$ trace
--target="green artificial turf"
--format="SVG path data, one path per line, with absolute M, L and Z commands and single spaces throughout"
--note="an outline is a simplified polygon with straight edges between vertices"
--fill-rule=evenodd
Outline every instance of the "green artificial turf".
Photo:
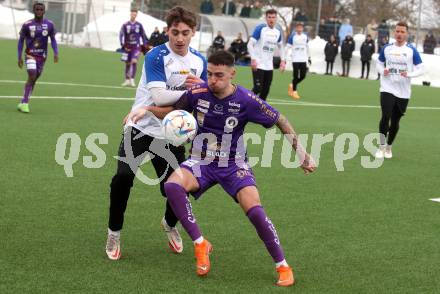
M 360 140 L 359 151 L 355 157 L 344 162 L 344 171 L 337 171 L 334 159 L 335 140 L 322 146 L 320 164 L 315 174 L 304 176 L 300 169 L 287 169 L 281 163 L 281 141 L 276 141 L 270 168 L 257 164 L 254 168 L 263 205 L 276 227 L 288 262 L 295 268 L 297 283 L 292 289 L 279 289 L 273 285 L 276 275 L 272 261 L 247 218 L 226 193 L 218 187 L 211 189 L 198 201 L 193 201 L 193 208 L 203 232 L 213 245 L 212 270 L 206 279 L 196 277 L 191 241 L 182 229 L 185 249 L 181 256 L 170 253 L 165 236 L 159 226 L 164 210 L 164 200 L 156 186 L 148 186 L 136 180 L 129 200 L 122 237 L 122 260 L 114 262 L 107 259 L 104 249 L 106 240 L 110 182 L 116 167 L 116 155 L 121 136 L 123 118 L 131 106 L 133 100 L 60 99 L 64 97 L 111 97 L 134 98 L 135 89 L 95 87 L 74 84 L 117 86 L 123 81 L 123 66 L 116 53 L 95 50 L 60 47 L 60 64 L 53 64 L 50 55 L 40 82 L 33 93 L 33 97 L 50 96 L 58 99 L 31 98 L 31 114 L 25 115 L 15 110 L 19 99 L 4 96 L 22 96 L 23 84 L 27 74 L 16 66 L 16 42 L 1 39 L 0 104 L 0 174 L 0 293 L 288 293 L 437 293 L 440 288 L 440 203 L 428 200 L 440 197 L 440 136 L 438 130 L 440 123 L 440 89 L 414 86 L 410 105 L 393 148 L 394 158 L 386 161 L 378 169 L 366 169 L 361 166 L 361 157 L 370 155 L 361 144 L 365 136 L 377 131 L 380 116 L 378 82 L 310 74 L 300 86 L 301 101 L 293 102 L 286 94 L 291 72 L 275 73 L 269 100 L 291 121 L 298 133 L 309 134 L 309 148 L 313 134 L 334 134 L 334 139 L 344 133 L 354 133 Z M 76 133 L 81 139 L 79 159 L 73 166 L 73 177 L 67 177 L 62 166 L 55 161 L 56 140 L 64 133 Z M 94 156 L 85 146 L 85 139 L 92 133 L 104 133 L 108 138 L 108 144 L 98 144 L 107 156 L 102 168 L 90 169 L 83 166 L 83 156 Z M 250 68 L 238 68 L 237 82 L 247 87 L 251 86 Z M 250 144 L 249 156 L 261 157 L 263 145 Z M 265 128 L 250 124 L 246 130 L 264 136 Z M 146 165 L 142 170 L 150 176 L 154 175 L 153 167 Z M 343 105 L 366 105 L 374 107 L 347 107 Z

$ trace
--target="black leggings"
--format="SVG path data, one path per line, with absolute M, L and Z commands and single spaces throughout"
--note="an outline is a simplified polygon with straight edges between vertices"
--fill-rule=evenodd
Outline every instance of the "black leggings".
M 349 75 L 350 67 L 350 59 L 347 60 L 343 59 L 342 60 L 342 72 L 343 70 L 342 74 L 343 76 L 347 76 Z
M 307 71 L 307 66 L 306 62 L 294 62 L 292 63 L 293 69 L 293 78 L 292 82 L 293 90 L 295 91 L 297 90 L 297 86 L 301 81 L 305 79 Z
M 365 67 L 366 65 L 366 69 L 367 71 L 365 77 L 366 78 L 368 79 L 370 70 L 370 61 L 362 61 L 362 77 L 364 77 L 364 73 Z
M 379 125 L 379 131 L 382 135 L 380 144 L 385 145 L 385 138 L 387 138 L 387 144 L 391 146 L 398 132 L 399 128 L 399 124 L 401 117 L 405 114 L 409 99 L 398 98 L 390 93 L 384 92 L 380 92 L 380 101 L 381 105 L 382 115 Z
M 145 134 L 141 138 L 136 138 L 141 132 L 135 128 L 127 128 L 125 131 L 119 147 L 118 155 L 121 159 L 118 160 L 117 171 L 113 177 L 111 183 L 109 217 L 108 227 L 113 231 L 118 231 L 122 229 L 124 220 L 124 215 L 128 200 L 135 176 L 135 173 L 144 158 L 148 154 L 152 157 L 151 161 L 156 172 L 158 179 L 160 179 L 160 189 L 163 196 L 166 197 L 163 185 L 174 170 L 171 166 L 176 166 L 185 160 L 185 150 L 183 146 L 177 147 L 167 144 L 162 140 L 155 139 Z M 178 220 L 167 201 L 165 214 L 165 218 L 168 225 L 174 227 Z M 126 151 L 130 153 L 127 158 Z M 121 160 L 128 160 L 128 163 Z
M 328 73 L 332 74 L 333 69 L 334 61 L 327 61 L 326 64 L 326 74 L 330 74 Z
M 253 79 L 253 87 L 252 91 L 262 99 L 265 101 L 269 93 L 273 77 L 273 70 L 267 70 L 257 69 L 256 71 L 252 71 Z

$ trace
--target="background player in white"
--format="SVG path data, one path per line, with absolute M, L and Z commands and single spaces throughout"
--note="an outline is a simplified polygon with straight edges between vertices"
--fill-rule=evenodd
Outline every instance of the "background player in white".
M 206 59 L 195 50 L 189 47 L 191 39 L 194 35 L 196 26 L 196 16 L 191 12 L 181 7 L 175 7 L 168 12 L 166 19 L 168 27 L 169 42 L 153 48 L 146 56 L 144 63 L 142 75 L 136 94 L 136 98 L 132 110 L 145 105 L 173 105 L 187 88 L 206 79 Z M 109 258 L 113 260 L 119 259 L 121 255 L 120 242 L 120 234 L 123 224 L 125 211 L 130 192 L 137 169 L 148 153 L 160 181 L 160 188 L 163 196 L 165 196 L 163 184 L 171 173 L 185 158 L 185 147 L 175 147 L 166 143 L 162 136 L 161 127 L 161 120 L 153 116 L 147 116 L 135 123 L 125 120 L 126 124 L 123 137 L 118 152 L 119 159 L 116 173 L 112 179 L 111 185 L 107 243 L 106 252 Z M 175 227 L 178 220 L 167 201 L 165 215 L 161 223 L 167 235 L 170 248 L 177 253 L 183 252 L 183 245 L 179 233 Z
M 285 66 L 284 50 L 283 41 L 283 33 L 279 27 L 276 27 L 277 19 L 277 11 L 274 9 L 270 9 L 265 12 L 266 18 L 266 23 L 258 25 L 255 29 L 248 43 L 248 51 L 251 57 L 251 63 L 253 79 L 253 87 L 252 91 L 265 101 L 269 93 L 273 75 L 273 58 L 276 47 L 278 46 L 281 60 L 280 70 L 284 72 Z
M 308 38 L 307 34 L 302 31 L 304 31 L 304 27 L 303 23 L 299 22 L 295 26 L 295 31 L 290 36 L 287 42 L 286 48 L 286 52 L 290 52 L 288 51 L 291 50 L 291 55 L 293 70 L 293 77 L 292 84 L 289 84 L 288 89 L 288 95 L 295 99 L 301 99 L 297 91 L 297 87 L 300 82 L 305 79 L 307 71 L 307 61 L 311 66 L 311 57 L 308 42 Z
M 379 132 L 382 134 L 381 139 L 380 146 L 376 153 L 376 158 L 392 158 L 392 152 L 391 147 L 399 129 L 399 122 L 401 118 L 405 113 L 411 94 L 411 78 L 419 76 L 424 73 L 424 67 L 420 55 L 415 47 L 407 43 L 408 33 L 408 26 L 406 22 L 398 22 L 394 30 L 395 43 L 385 45 L 381 51 L 377 63 L 377 72 L 381 75 L 380 84 L 380 97 L 382 116 L 379 125 Z

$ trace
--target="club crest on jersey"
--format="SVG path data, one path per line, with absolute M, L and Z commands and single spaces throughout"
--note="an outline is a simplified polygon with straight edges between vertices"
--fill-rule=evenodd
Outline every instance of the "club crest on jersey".
M 197 71 L 197 69 L 193 68 L 190 69 L 191 74 L 196 75 Z
M 225 128 L 226 128 L 230 130 L 234 129 L 238 124 L 238 119 L 235 117 L 231 116 L 227 118 L 225 122 Z
M 47 36 L 48 35 L 48 31 L 47 30 L 43 30 L 42 33 L 43 36 Z

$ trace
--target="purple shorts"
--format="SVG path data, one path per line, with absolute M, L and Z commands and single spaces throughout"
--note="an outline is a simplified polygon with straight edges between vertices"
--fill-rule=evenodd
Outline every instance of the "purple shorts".
M 26 61 L 26 68 L 28 72 L 31 71 L 31 72 L 36 71 L 36 72 L 38 76 L 41 75 L 42 72 L 44 67 L 45 62 L 45 58 L 41 57 L 31 57 L 33 58 L 27 57 L 25 63 Z
M 128 60 L 124 61 L 128 63 L 133 61 L 134 60 L 138 60 L 139 56 L 141 52 L 141 48 L 139 47 L 134 47 L 129 49 L 132 49 L 128 52 L 127 53 L 127 59 Z
M 179 166 L 188 170 L 196 177 L 200 188 L 195 192 L 191 192 L 195 199 L 198 199 L 203 193 L 216 184 L 220 184 L 225 191 L 238 203 L 236 196 L 241 189 L 248 186 L 256 186 L 255 176 L 254 175 L 251 168 L 245 163 L 237 165 L 235 162 L 228 162 L 228 167 L 220 167 L 218 162 L 212 162 L 206 165 L 201 161 L 189 158 Z

